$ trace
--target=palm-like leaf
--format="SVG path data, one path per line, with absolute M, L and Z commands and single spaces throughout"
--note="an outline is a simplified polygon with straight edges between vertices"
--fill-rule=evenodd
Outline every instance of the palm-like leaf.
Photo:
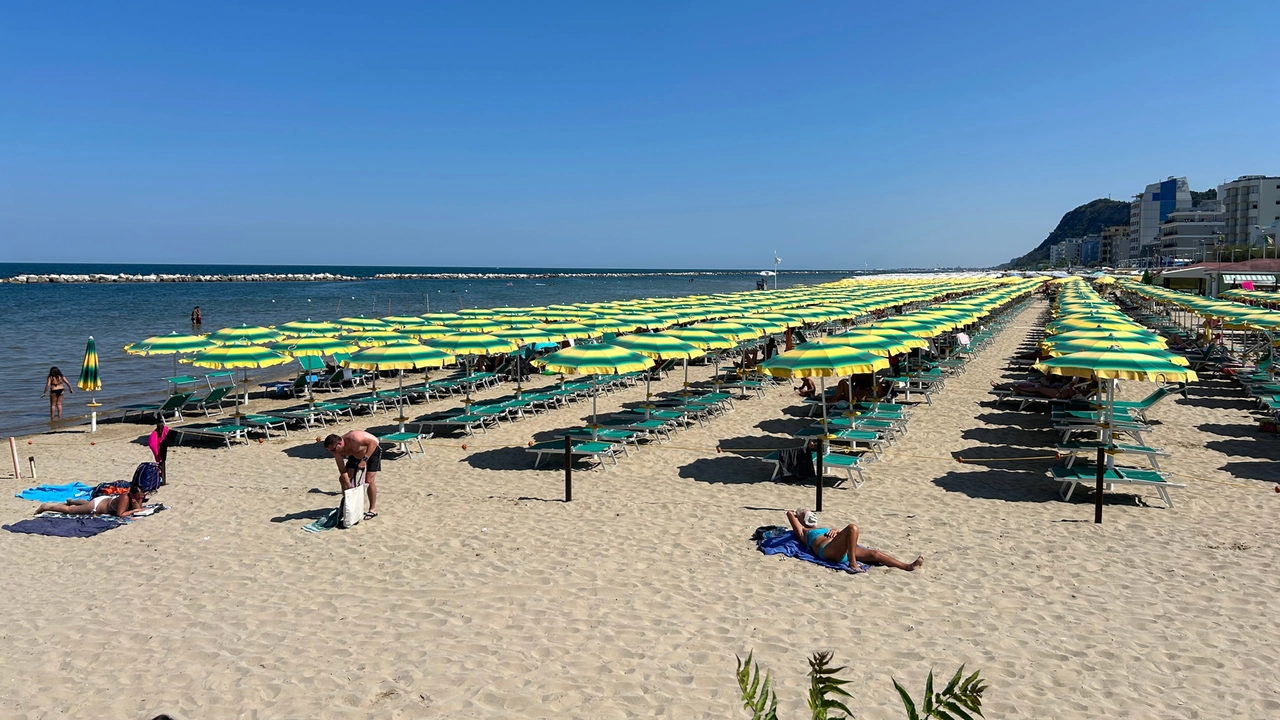
M 849 682 L 838 677 L 838 673 L 844 671 L 844 667 L 834 668 L 828 667 L 833 655 L 829 652 L 817 652 L 810 659 L 810 674 L 811 682 L 809 704 L 813 720 L 844 720 L 853 715 L 840 698 L 847 698 L 852 696 L 841 687 Z M 830 715 L 834 711 L 841 711 L 844 715 Z
M 894 679 L 894 685 L 904 705 L 908 720 L 973 720 L 973 716 L 984 717 L 981 710 L 982 695 L 988 687 L 983 683 L 977 670 L 965 679 L 963 675 L 963 664 L 955 673 L 946 687 L 942 692 L 934 693 L 933 674 L 931 669 L 926 682 L 925 695 L 919 712 L 909 693 Z
M 738 657 L 737 678 L 742 694 L 744 708 L 753 712 L 752 720 L 777 720 L 777 699 L 772 687 L 771 673 L 766 673 L 762 678 L 758 665 L 753 662 L 753 653 L 749 653 L 748 658 L 744 661 Z

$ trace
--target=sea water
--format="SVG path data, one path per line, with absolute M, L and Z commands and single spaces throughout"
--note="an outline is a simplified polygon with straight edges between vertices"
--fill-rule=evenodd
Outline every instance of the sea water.
M 88 336 L 96 338 L 103 387 L 94 398 L 80 390 L 64 398 L 64 418 L 86 419 L 91 398 L 102 404 L 100 415 L 128 402 L 161 402 L 168 391 L 164 378 L 174 375 L 173 356 L 141 357 L 124 354 L 122 346 L 149 336 L 192 331 L 188 316 L 195 305 L 203 311 L 203 333 L 235 325 L 275 325 L 294 320 L 331 320 L 346 316 L 418 315 L 427 312 L 454 312 L 462 308 L 564 304 L 753 290 L 759 276 L 757 272 L 709 271 L 717 274 L 669 275 L 674 271 L 494 268 L 76 265 L 0 263 L 0 278 L 27 273 L 183 274 L 336 273 L 365 279 L 336 282 L 233 282 L 0 284 L 0 426 L 0 437 L 48 430 L 48 401 L 39 397 L 50 366 L 58 366 L 74 385 L 79 373 Z M 381 273 L 422 274 L 529 274 L 547 277 L 389 280 L 370 279 Z M 829 282 L 848 277 L 847 273 L 812 272 L 795 274 L 781 273 L 777 287 Z M 296 363 L 249 373 L 254 380 L 294 373 Z M 582 273 L 629 273 L 627 277 L 581 277 Z M 194 370 L 179 364 L 179 375 Z

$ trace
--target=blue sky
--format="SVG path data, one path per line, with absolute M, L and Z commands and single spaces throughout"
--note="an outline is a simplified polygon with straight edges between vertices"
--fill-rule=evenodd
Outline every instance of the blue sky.
M 1275 35 L 1280 3 L 781 3 L 773 2 L 569 3 L 89 3 L 81 5 L 0 2 L 0 261 L 90 261 L 644 267 L 766 267 L 774 249 L 795 269 L 995 264 L 1031 249 L 1074 205 L 1107 195 L 1122 199 L 1169 175 L 1186 175 L 1196 190 L 1245 174 L 1280 174 Z

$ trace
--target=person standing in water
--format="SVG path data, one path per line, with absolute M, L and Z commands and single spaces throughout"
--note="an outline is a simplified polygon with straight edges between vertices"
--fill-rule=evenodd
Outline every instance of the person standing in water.
M 41 394 L 41 398 L 48 394 L 50 403 L 50 420 L 61 419 L 63 410 L 62 399 L 63 393 L 72 394 L 71 384 L 57 366 L 53 366 L 49 371 L 44 389 Z
M 199 306 L 195 306 L 191 313 L 190 319 L 193 327 L 199 329 L 202 324 L 202 313 Z

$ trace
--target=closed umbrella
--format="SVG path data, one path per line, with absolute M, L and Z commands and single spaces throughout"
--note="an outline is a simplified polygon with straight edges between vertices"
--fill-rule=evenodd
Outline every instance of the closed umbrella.
M 96 432 L 96 409 L 100 405 L 92 394 L 101 389 L 102 385 L 99 373 L 99 362 L 94 338 L 90 336 L 87 342 L 85 353 L 79 378 L 77 382 L 77 387 L 82 390 L 91 393 L 91 401 L 87 407 L 96 408 L 92 411 L 91 420 L 91 432 Z

